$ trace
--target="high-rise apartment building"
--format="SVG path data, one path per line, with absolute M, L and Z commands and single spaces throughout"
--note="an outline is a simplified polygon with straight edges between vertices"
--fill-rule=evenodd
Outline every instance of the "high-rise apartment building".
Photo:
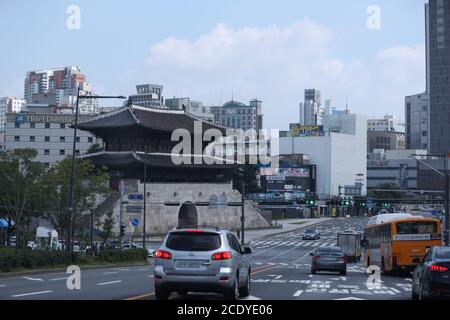
M 49 103 L 49 97 L 53 98 L 52 104 L 59 106 L 74 106 L 76 103 L 77 89 L 80 88 L 86 96 L 92 93 L 92 88 L 85 75 L 81 73 L 81 69 L 76 66 L 69 66 L 67 67 L 27 72 L 24 84 L 24 97 L 27 103 Z M 98 108 L 98 103 L 97 99 L 82 99 L 79 106 L 80 113 L 96 113 Z

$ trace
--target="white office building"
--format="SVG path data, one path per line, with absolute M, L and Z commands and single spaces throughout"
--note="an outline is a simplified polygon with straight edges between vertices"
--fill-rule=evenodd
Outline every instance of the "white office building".
M 354 114 L 337 112 L 333 117 L 333 114 L 326 116 L 329 127 L 324 127 L 323 136 L 315 136 L 293 137 L 288 135 L 280 138 L 279 145 L 280 151 L 280 155 L 307 154 L 310 156 L 310 161 L 317 166 L 317 181 L 316 185 L 317 195 L 321 198 L 327 198 L 338 195 L 341 189 L 341 195 L 353 196 L 356 195 L 365 195 L 367 187 L 366 181 L 367 175 L 367 121 L 366 117 Z
M 32 107 L 36 112 L 7 113 L 6 118 L 5 145 L 6 150 L 22 149 L 29 148 L 38 150 L 38 154 L 35 160 L 43 163 L 48 167 L 52 166 L 55 162 L 62 160 L 67 156 L 72 155 L 73 147 L 73 128 L 70 127 L 74 120 L 75 115 L 72 113 L 53 113 L 54 107 L 42 105 L 36 105 Z M 94 144 L 101 144 L 103 142 L 87 131 L 78 130 L 77 135 L 76 154 L 84 154 Z M 88 119 L 93 116 L 83 115 L 79 115 L 79 121 Z M 46 108 L 47 112 L 43 112 Z

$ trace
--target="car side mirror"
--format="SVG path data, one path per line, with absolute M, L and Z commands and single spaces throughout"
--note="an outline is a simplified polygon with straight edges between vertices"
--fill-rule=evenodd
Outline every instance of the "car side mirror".
M 312 252 L 309 253 L 310 256 L 314 256 L 314 253 Z
M 251 254 L 252 252 L 251 248 L 249 247 L 244 247 L 244 254 Z

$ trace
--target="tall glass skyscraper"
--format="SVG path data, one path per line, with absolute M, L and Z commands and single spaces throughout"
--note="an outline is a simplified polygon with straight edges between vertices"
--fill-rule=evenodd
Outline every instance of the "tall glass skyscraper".
M 429 115 L 429 151 L 433 154 L 442 154 L 450 152 L 450 1 L 446 0 L 430 0 L 426 6 L 427 60 L 427 84 L 430 96 Z

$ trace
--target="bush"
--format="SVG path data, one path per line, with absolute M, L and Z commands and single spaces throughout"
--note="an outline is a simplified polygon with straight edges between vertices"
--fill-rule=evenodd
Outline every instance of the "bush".
M 91 264 L 97 261 L 101 261 L 109 263 L 117 263 L 122 262 L 129 263 L 142 261 L 146 261 L 147 257 L 147 251 L 144 249 L 130 249 L 125 251 L 117 250 L 105 250 L 100 253 L 98 257 L 91 257 L 74 254 L 72 260 L 69 254 L 65 251 L 46 251 L 42 250 L 34 251 L 21 251 L 18 256 L 14 252 L 4 251 L 0 251 L 0 271 L 7 272 L 20 268 L 30 269 L 46 267 L 61 266 L 67 266 L 73 264 Z
M 70 255 L 64 251 L 48 251 L 41 250 L 37 251 L 21 251 L 18 256 L 14 254 L 16 253 L 0 252 L 0 271 L 9 272 L 14 269 L 21 268 L 30 269 L 42 267 L 49 267 L 61 265 L 69 265 L 73 263 L 77 263 L 79 259 L 77 255 L 74 255 L 74 260 L 70 259 Z
M 147 257 L 147 252 L 145 249 L 141 249 L 137 248 L 138 249 L 120 250 L 103 250 L 99 255 L 99 259 L 106 262 L 110 263 L 121 262 L 129 262 L 146 261 Z

